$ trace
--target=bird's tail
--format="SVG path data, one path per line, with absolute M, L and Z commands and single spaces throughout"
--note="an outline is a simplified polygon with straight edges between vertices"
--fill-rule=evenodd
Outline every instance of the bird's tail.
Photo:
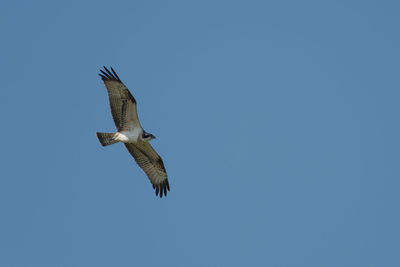
M 96 134 L 102 146 L 107 146 L 119 142 L 114 139 L 115 133 L 105 133 L 97 132 Z

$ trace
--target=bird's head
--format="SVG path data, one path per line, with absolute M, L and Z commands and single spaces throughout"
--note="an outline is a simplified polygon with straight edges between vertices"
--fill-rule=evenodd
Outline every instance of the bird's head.
M 141 136 L 142 141 L 149 141 L 156 138 L 153 134 L 148 133 L 144 131 L 143 132 Z

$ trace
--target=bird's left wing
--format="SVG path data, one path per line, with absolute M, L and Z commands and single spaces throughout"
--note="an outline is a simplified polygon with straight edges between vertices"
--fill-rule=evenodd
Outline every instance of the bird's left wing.
M 142 170 L 145 172 L 153 186 L 156 191 L 157 196 L 159 192 L 161 198 L 164 193 L 165 197 L 170 189 L 167 174 L 162 160 L 161 158 L 148 142 L 138 142 L 136 143 L 125 143 L 125 145 L 128 150 Z

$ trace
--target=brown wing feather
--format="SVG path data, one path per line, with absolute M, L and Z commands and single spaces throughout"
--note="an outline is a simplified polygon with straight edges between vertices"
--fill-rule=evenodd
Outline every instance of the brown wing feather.
M 165 197 L 170 189 L 167 174 L 162 160 L 161 158 L 148 142 L 139 142 L 137 143 L 125 143 L 125 145 L 128 150 L 142 170 L 145 172 L 153 186 L 156 191 L 157 196 L 159 192 L 161 198 L 164 193 Z
M 101 70 L 99 75 L 102 79 L 107 89 L 110 105 L 111 111 L 117 130 L 120 131 L 133 127 L 140 127 L 140 123 L 138 119 L 137 112 L 136 101 L 126 86 L 122 82 L 114 70 L 111 67 L 112 72 L 105 67 L 104 68 L 105 71 Z

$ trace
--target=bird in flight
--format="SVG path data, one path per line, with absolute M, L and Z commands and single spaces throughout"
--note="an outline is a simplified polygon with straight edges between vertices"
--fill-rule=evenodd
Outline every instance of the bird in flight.
M 123 142 L 127 149 L 141 169 L 146 173 L 155 190 L 156 195 L 161 197 L 166 195 L 170 189 L 167 174 L 162 159 L 148 142 L 156 137 L 145 131 L 142 127 L 138 118 L 136 101 L 126 86 L 122 82 L 111 66 L 111 71 L 104 66 L 104 70 L 100 70 L 99 74 L 105 85 L 108 93 L 112 116 L 117 129 L 117 133 L 108 133 L 96 132 L 97 136 L 102 146 L 107 146 L 119 142 Z

